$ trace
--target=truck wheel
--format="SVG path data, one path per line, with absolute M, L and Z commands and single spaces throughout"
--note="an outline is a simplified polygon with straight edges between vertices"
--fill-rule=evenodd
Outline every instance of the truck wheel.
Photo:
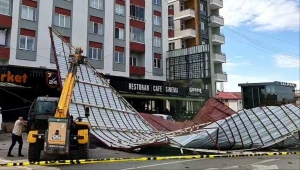
M 84 144 L 82 145 L 78 145 L 78 159 L 89 159 L 89 145 L 88 144 Z
M 29 162 L 35 162 L 40 161 L 40 157 L 41 151 L 40 151 L 38 143 L 32 143 L 34 144 L 29 144 L 28 153 L 28 158 Z

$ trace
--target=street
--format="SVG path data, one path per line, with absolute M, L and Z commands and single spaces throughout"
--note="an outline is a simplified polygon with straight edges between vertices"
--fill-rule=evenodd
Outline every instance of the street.
M 246 169 L 253 170 L 288 169 L 300 169 L 300 155 L 289 155 L 287 156 L 272 156 L 250 157 L 217 158 L 213 159 L 182 160 L 151 161 L 137 162 L 129 162 L 107 163 L 84 164 L 80 165 L 41 166 L 36 166 L 36 165 L 24 167 L 0 167 L 0 170 L 20 169 L 31 170 L 36 170 L 40 169 L 47 170 L 58 170 L 91 169 L 89 170 L 98 169 L 114 170 L 149 169 L 181 169 L 179 170 L 188 169 L 206 170 L 229 169 Z M 90 150 L 90 159 L 103 158 L 124 158 L 133 157 L 156 156 L 170 156 L 170 153 L 166 154 L 163 150 L 161 153 L 148 155 L 144 154 L 130 153 L 105 149 L 96 147 Z M 10 144 L 9 135 L 2 134 L 0 138 L 0 164 L 11 162 L 11 161 L 18 162 L 27 162 L 27 143 L 24 139 L 24 144 L 23 153 L 25 156 L 24 158 L 20 158 L 16 157 L 12 158 L 7 158 L 6 156 L 8 148 Z M 13 154 L 16 155 L 18 143 L 13 150 Z M 180 155 L 177 152 L 176 155 Z

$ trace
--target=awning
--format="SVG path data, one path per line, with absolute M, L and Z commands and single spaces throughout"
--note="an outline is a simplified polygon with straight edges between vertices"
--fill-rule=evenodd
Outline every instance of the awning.
M 4 82 L 0 82 L 0 87 L 4 87 L 15 88 L 30 88 L 32 87 L 27 87 L 20 85 L 12 83 Z
M 131 98 L 135 98 L 152 99 L 169 100 L 174 100 L 189 101 L 204 102 L 205 100 L 205 98 L 193 98 L 181 97 L 165 96 L 159 95 L 155 96 L 151 95 L 146 95 L 142 94 L 142 95 L 133 94 L 123 93 L 119 93 L 123 96 L 121 97 Z

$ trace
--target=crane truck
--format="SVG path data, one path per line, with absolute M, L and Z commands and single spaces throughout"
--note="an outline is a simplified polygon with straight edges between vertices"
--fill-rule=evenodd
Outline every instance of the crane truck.
M 84 107 L 85 113 L 85 117 L 79 117 L 74 120 L 72 115 L 69 114 L 69 107 L 71 102 L 71 98 L 76 81 L 77 66 L 86 62 L 85 58 L 87 57 L 81 55 L 83 51 L 82 48 L 77 47 L 75 50 L 75 54 L 69 56 L 69 68 L 61 94 L 59 98 L 44 96 L 38 97 L 33 103 L 30 109 L 28 117 L 27 131 L 28 135 L 27 140 L 29 144 L 28 151 L 28 158 L 30 162 L 40 161 L 41 153 L 43 150 L 45 155 L 54 156 L 69 156 L 71 150 L 77 150 L 78 159 L 88 159 L 89 143 L 90 132 L 91 126 L 89 122 L 82 121 L 89 116 L 89 107 Z

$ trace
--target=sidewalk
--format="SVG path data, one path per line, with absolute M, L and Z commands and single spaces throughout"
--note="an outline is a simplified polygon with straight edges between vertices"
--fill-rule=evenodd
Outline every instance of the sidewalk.
M 18 144 L 17 142 L 12 152 L 13 155 L 15 155 L 15 157 L 9 157 L 9 158 L 6 156 L 11 143 L 11 134 L 9 133 L 3 133 L 5 134 L 0 134 L 0 164 L 3 164 L 11 162 L 28 162 L 27 153 L 28 144 L 27 141 L 27 134 L 24 133 L 22 137 L 23 137 L 23 145 L 22 154 L 26 156 L 24 157 L 17 157 Z M 0 170 L 21 170 L 19 169 L 28 170 L 42 170 L 40 169 L 47 170 L 60 170 L 60 168 L 53 167 L 49 166 L 44 166 L 33 165 L 29 166 L 11 167 L 1 167 L 0 165 Z

